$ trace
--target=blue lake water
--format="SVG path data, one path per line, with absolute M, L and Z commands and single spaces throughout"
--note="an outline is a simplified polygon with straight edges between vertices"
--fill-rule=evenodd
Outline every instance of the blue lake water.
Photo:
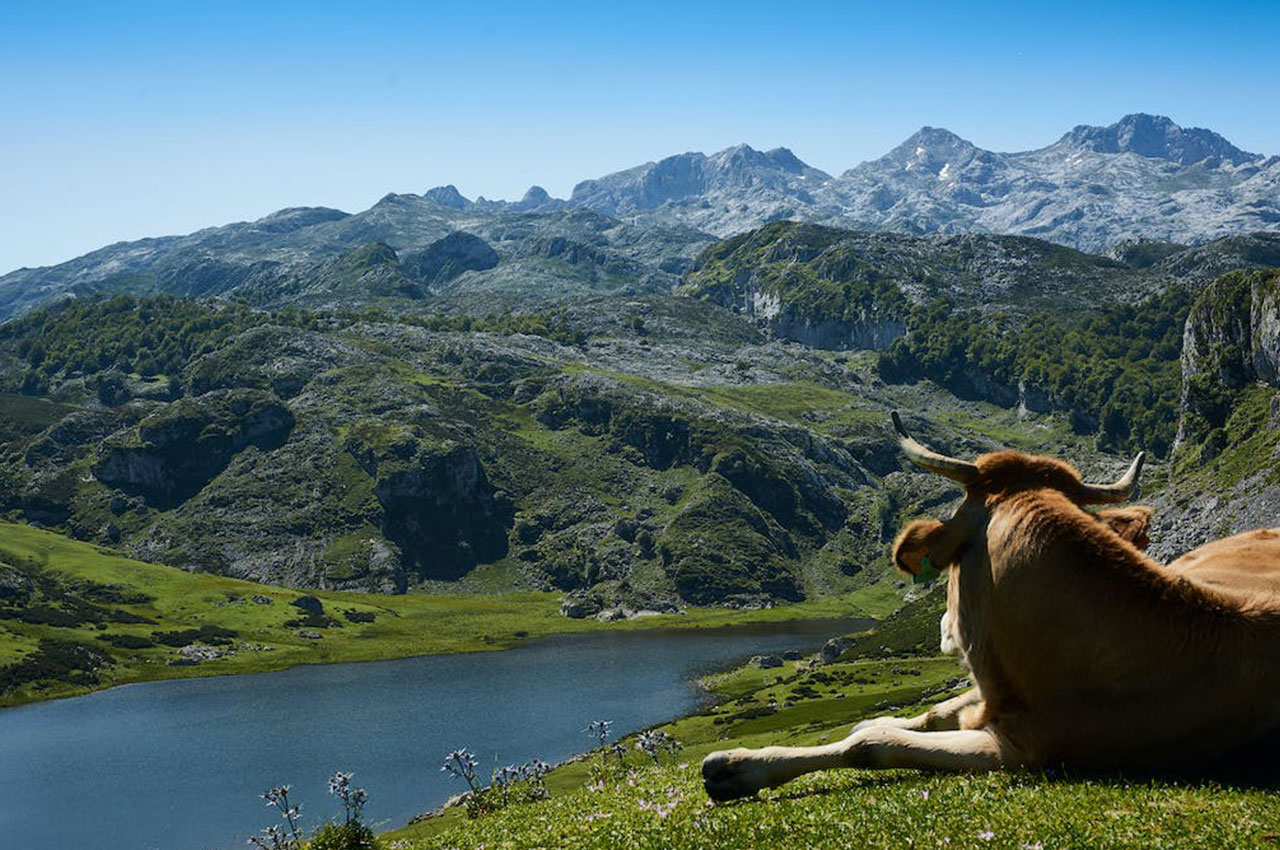
M 288 783 L 309 828 L 341 812 L 327 792 L 327 778 L 336 769 L 355 773 L 353 784 L 369 791 L 366 820 L 391 829 L 464 788 L 438 769 L 448 751 L 465 746 L 477 754 L 485 777 L 492 766 L 539 758 L 552 763 L 593 746 L 583 729 L 594 719 L 611 719 L 619 735 L 689 713 L 707 698 L 694 684 L 696 676 L 757 654 L 818 645 L 830 636 L 865 627 L 870 621 L 827 620 L 705 630 L 607 632 L 540 639 L 507 651 L 303 667 L 277 673 L 169 681 L 126 686 L 84 696 L 0 711 L 0 845 L 28 850 L 226 850 L 245 847 L 248 836 L 279 820 L 258 796 L 270 786 Z

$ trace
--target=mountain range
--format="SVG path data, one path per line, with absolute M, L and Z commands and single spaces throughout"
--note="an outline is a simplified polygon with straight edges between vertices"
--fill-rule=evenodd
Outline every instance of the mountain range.
M 1210 130 L 1181 127 L 1164 117 L 1134 113 L 1107 127 L 1077 126 L 1048 147 L 1012 154 L 984 150 L 944 129 L 925 127 L 882 157 L 833 176 L 805 164 L 785 147 L 761 152 L 743 144 L 711 155 L 683 153 L 578 184 L 567 199 L 554 198 L 535 185 L 517 202 L 465 198 L 453 185 L 388 196 L 356 215 L 329 208 L 291 208 L 260 219 L 173 236 L 117 243 L 53 267 L 17 270 L 0 278 L 0 320 L 62 295 L 116 292 L 217 296 L 231 293 L 263 305 L 301 302 L 312 306 L 351 298 L 493 297 L 494 292 L 535 298 L 578 292 L 670 292 L 706 245 L 775 220 L 799 220 L 858 230 L 918 235 L 972 233 L 1026 235 L 1090 252 L 1122 249 L 1131 242 L 1195 244 L 1252 231 L 1280 231 L 1280 157 L 1245 152 Z
M 1166 117 L 1134 113 L 1107 127 L 1078 126 L 1047 147 L 1014 154 L 985 150 L 947 130 L 925 126 L 881 158 L 855 166 L 835 178 L 806 165 L 784 148 L 762 153 L 742 145 L 710 156 L 691 152 L 576 185 L 568 203 L 636 221 L 680 221 L 723 237 L 775 219 L 798 219 L 857 229 L 886 230 L 918 234 L 980 232 L 1033 236 L 1088 251 L 1101 251 L 1124 239 L 1194 243 L 1219 236 L 1280 227 L 1280 157 L 1245 152 L 1209 129 L 1183 129 Z

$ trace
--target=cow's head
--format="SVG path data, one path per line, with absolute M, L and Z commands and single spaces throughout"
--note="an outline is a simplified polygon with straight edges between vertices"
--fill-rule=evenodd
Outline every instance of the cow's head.
M 966 497 L 949 521 L 917 520 L 906 525 L 893 546 L 893 561 L 898 568 L 920 580 L 930 578 L 959 561 L 968 543 L 979 533 L 991 511 L 999 502 L 1030 490 L 1055 490 L 1079 506 L 1118 503 L 1132 496 L 1146 456 L 1140 452 L 1124 475 L 1112 484 L 1085 484 L 1073 466 L 1055 459 L 1007 451 L 986 454 L 971 462 L 948 457 L 923 446 L 907 433 L 896 410 L 891 418 L 902 450 L 915 465 L 963 484 Z M 1100 511 L 1095 515 L 1100 522 L 1139 548 L 1145 547 L 1151 510 L 1142 506 Z

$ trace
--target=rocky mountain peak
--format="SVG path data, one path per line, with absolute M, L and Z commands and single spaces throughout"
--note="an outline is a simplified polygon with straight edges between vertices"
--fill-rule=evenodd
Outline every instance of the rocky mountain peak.
M 911 136 L 880 159 L 878 163 L 894 165 L 904 170 L 939 175 L 948 165 L 966 161 L 981 151 L 975 145 L 952 132 L 943 128 L 925 126 Z
M 472 203 L 460 193 L 453 184 L 443 186 L 437 186 L 426 191 L 423 196 L 427 200 L 448 208 L 463 209 Z
M 259 219 L 252 226 L 259 231 L 281 234 L 291 233 L 306 227 L 327 222 L 340 220 L 351 215 L 340 210 L 322 207 L 294 207 L 283 209 Z
M 527 206 L 538 206 L 546 203 L 550 201 L 551 197 L 547 191 L 541 186 L 535 185 L 529 188 L 524 195 L 520 203 Z
M 721 151 L 707 158 L 709 164 L 725 173 L 740 173 L 750 170 L 779 171 L 800 176 L 812 174 L 826 179 L 826 175 L 803 162 L 791 150 L 781 147 L 766 151 L 759 151 L 746 144 L 740 144 Z
M 1165 116 L 1134 113 L 1125 116 L 1114 124 L 1104 127 L 1081 125 L 1074 128 L 1059 141 L 1059 145 L 1079 148 L 1100 153 L 1134 153 L 1145 157 L 1163 159 L 1185 166 L 1211 158 L 1229 162 L 1236 165 L 1259 158 L 1257 154 L 1242 151 L 1218 134 L 1204 128 L 1183 128 Z

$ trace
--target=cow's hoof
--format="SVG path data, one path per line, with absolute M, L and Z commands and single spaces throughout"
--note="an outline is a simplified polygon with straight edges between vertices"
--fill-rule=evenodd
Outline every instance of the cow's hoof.
M 711 799 L 720 802 L 752 796 L 764 785 L 753 775 L 755 771 L 745 749 L 738 750 L 713 752 L 704 759 L 701 766 L 705 789 Z

